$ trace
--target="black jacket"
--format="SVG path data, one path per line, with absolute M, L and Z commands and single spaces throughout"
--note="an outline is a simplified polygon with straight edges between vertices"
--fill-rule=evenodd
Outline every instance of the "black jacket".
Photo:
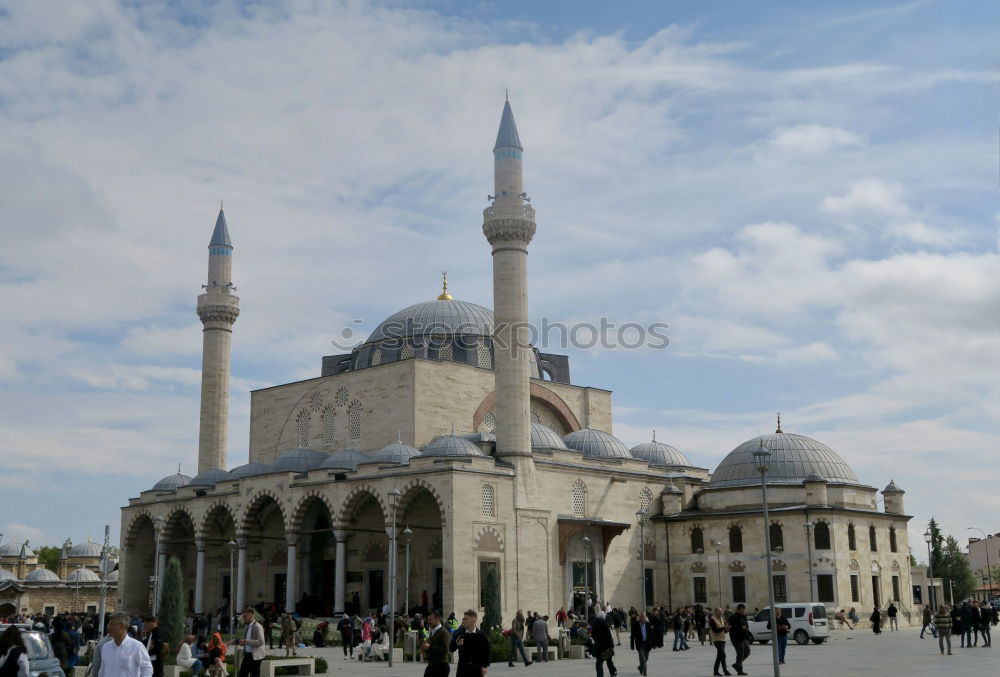
M 452 636 L 450 647 L 451 652 L 458 651 L 458 667 L 466 666 L 473 668 L 481 668 L 490 666 L 491 647 L 485 634 L 480 630 L 469 631 L 463 627 L 459 627 Z M 463 640 L 462 647 L 456 643 L 459 639 Z
M 742 614 L 734 613 L 729 620 L 730 628 L 730 639 L 735 644 L 740 642 L 749 640 L 750 636 L 747 617 Z
M 610 649 L 614 647 L 614 641 L 610 627 L 605 619 L 599 618 L 595 618 L 592 625 L 592 638 L 595 644 L 596 652 L 598 655 L 606 649 Z
M 634 620 L 631 625 L 630 639 L 635 648 L 642 646 L 647 649 L 651 647 L 653 640 L 653 630 L 651 625 L 648 621 L 642 624 L 639 620 Z M 643 641 L 642 634 L 641 625 L 645 625 L 646 637 Z

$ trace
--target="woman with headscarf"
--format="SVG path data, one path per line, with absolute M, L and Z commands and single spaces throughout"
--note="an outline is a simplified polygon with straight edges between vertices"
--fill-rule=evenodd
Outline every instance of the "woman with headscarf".
M 207 653 L 209 658 L 210 664 L 209 672 L 215 675 L 226 675 L 227 673 L 225 662 L 227 647 L 220 632 L 214 632 L 207 645 Z
M 872 625 L 873 633 L 877 635 L 881 633 L 881 614 L 877 606 L 870 617 L 870 621 Z

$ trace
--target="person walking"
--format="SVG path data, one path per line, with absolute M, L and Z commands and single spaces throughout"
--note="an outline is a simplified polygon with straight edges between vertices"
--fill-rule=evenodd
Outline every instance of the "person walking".
M 537 660 L 544 662 L 548 662 L 548 658 L 549 630 L 547 622 L 549 616 L 545 616 L 536 618 L 533 623 L 531 628 L 532 636 L 535 641 L 538 652 L 538 656 Z
M 478 616 L 475 610 L 471 609 L 465 612 L 461 624 L 452 636 L 450 647 L 451 652 L 458 652 L 458 663 L 456 671 L 456 677 L 486 677 L 491 661 L 491 649 L 488 638 L 476 625 Z
M 652 641 L 652 628 L 645 613 L 640 611 L 631 625 L 630 632 L 630 637 L 631 643 L 638 655 L 639 663 L 638 668 L 640 675 L 647 676 L 648 662 L 648 657 Z
M 725 648 L 726 642 L 726 634 L 729 630 L 729 626 L 724 617 L 721 607 L 715 607 L 709 621 L 709 630 L 710 640 L 716 650 L 716 656 L 713 668 L 713 676 L 728 675 L 732 675 L 727 669 Z M 720 667 L 724 673 L 719 673 Z
M 153 669 L 153 677 L 163 677 L 163 652 L 164 646 L 158 626 L 158 620 L 156 616 L 148 616 L 144 619 L 142 641 L 146 647 Z
M 286 613 L 283 617 L 280 632 L 282 645 L 286 652 L 287 658 L 290 652 L 292 656 L 296 656 L 295 637 L 296 628 L 294 620 L 290 614 Z
M 788 633 L 791 629 L 791 625 L 789 619 L 783 615 L 781 607 L 775 607 L 775 614 L 776 632 L 779 664 L 784 664 L 788 638 Z M 767 626 L 770 630 L 770 621 Z
M 108 622 L 107 631 L 112 640 L 105 643 L 101 646 L 101 658 L 99 672 L 97 677 L 153 677 L 153 665 L 150 659 L 148 648 L 141 642 L 134 638 L 128 636 L 129 616 L 122 612 L 111 614 Z
M 945 605 L 940 605 L 934 617 L 934 623 L 937 629 L 940 651 L 942 655 L 945 653 L 945 645 L 947 642 L 947 655 L 953 655 L 951 642 L 952 630 L 952 616 L 948 609 Z
M 519 609 L 511 624 L 509 635 L 511 644 L 508 663 L 508 667 L 514 667 L 514 660 L 516 655 L 516 651 L 519 650 L 525 666 L 529 666 L 531 663 L 526 654 L 523 642 L 525 630 L 525 620 L 522 609 Z
M 264 645 L 265 641 L 263 626 L 256 621 L 253 609 L 248 607 L 243 611 L 242 619 L 246 627 L 242 639 L 237 643 L 244 649 L 239 671 L 239 677 L 260 677 L 261 663 L 265 655 Z
M 596 677 L 604 677 L 603 664 L 607 664 L 611 677 L 615 677 L 618 672 L 613 662 L 614 650 L 614 640 L 610 626 L 603 611 L 598 611 L 595 615 L 592 625 L 592 632 L 591 639 L 593 643 L 593 652 L 596 657 Z
M 687 650 L 689 647 L 686 640 L 686 617 L 682 608 L 678 607 L 672 617 L 672 623 L 674 634 L 673 651 L 678 651 Z
M 872 625 L 872 630 L 875 635 L 881 634 L 881 628 L 882 618 L 880 610 L 876 607 L 871 615 L 869 619 Z
M 993 619 L 993 608 L 985 603 L 980 609 L 980 633 L 982 636 L 984 641 L 983 648 L 991 647 L 991 631 L 990 627 Z
M 353 649 L 354 645 L 353 636 L 353 630 L 350 617 L 344 616 L 338 623 L 337 629 L 339 630 L 341 637 L 344 659 L 353 659 Z
M 430 633 L 427 640 L 422 644 L 421 649 L 427 663 L 424 673 L 424 677 L 447 677 L 450 672 L 450 648 L 451 635 L 443 625 L 441 615 L 437 612 L 430 612 L 427 617 L 430 628 Z
M 31 671 L 26 648 L 19 629 L 14 625 L 10 625 L 0 636 L 0 675 L 15 677 L 30 677 Z
M 889 626 L 891 631 L 898 631 L 898 627 L 897 616 L 898 610 L 894 603 L 894 601 L 890 600 L 890 604 L 886 610 L 886 614 L 888 618 L 889 622 Z
M 557 624 L 559 628 L 565 628 L 568 620 L 568 615 L 566 611 L 564 606 L 561 606 L 559 610 L 556 613 L 556 618 Z
M 969 648 L 969 641 L 970 635 L 973 640 L 972 646 L 978 646 L 979 632 L 981 624 L 981 612 L 978 600 L 973 600 L 969 606 L 969 613 L 968 624 L 963 627 L 967 632 L 972 634 L 967 634 L 966 648 Z
M 932 613 L 929 605 L 925 605 L 922 611 L 922 627 L 919 638 L 924 639 L 925 632 L 929 627 L 934 638 L 937 638 L 937 631 L 934 624 L 932 622 Z
M 732 666 L 736 671 L 738 675 L 746 675 L 743 669 L 744 662 L 750 654 L 750 635 L 746 613 L 746 608 L 744 604 L 738 604 L 730 619 L 730 639 L 734 647 L 735 655 L 735 661 Z

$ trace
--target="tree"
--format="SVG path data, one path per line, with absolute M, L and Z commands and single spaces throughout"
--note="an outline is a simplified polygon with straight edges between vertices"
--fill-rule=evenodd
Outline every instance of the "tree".
M 39 564 L 53 571 L 58 571 L 60 561 L 62 553 L 62 548 L 55 546 L 43 546 L 36 551 Z
M 164 572 L 158 613 L 160 632 L 163 641 L 169 644 L 171 654 L 179 647 L 185 632 L 185 613 L 182 590 L 183 580 L 180 562 L 177 557 L 171 557 Z
M 496 567 L 488 567 L 486 570 L 485 579 L 483 583 L 484 593 L 484 613 L 482 626 L 483 630 L 487 632 L 496 627 L 502 626 L 500 591 L 499 581 L 496 569 Z

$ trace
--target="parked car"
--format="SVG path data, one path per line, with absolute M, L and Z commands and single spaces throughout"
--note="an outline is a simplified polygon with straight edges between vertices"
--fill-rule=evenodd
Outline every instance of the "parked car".
M 816 644 L 822 644 L 830 635 L 826 607 L 820 603 L 785 603 L 777 604 L 776 608 L 780 609 L 783 617 L 789 619 L 791 626 L 790 634 L 797 644 L 804 645 L 811 641 Z M 764 644 L 772 637 L 768 624 L 770 616 L 770 606 L 759 612 L 756 616 L 749 620 L 749 627 L 753 640 Z
M 52 646 L 47 635 L 41 631 L 32 630 L 30 631 L 22 631 L 21 635 L 27 650 L 31 677 L 37 677 L 42 673 L 47 673 L 49 677 L 65 677 L 65 674 L 61 668 L 59 660 L 55 657 Z

